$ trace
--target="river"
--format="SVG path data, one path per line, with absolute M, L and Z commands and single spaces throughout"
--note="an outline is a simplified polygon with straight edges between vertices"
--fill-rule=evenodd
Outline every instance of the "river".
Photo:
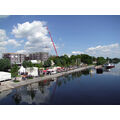
M 36 83 L 29 85 L 6 91 L 1 92 L 0 95 L 0 104 L 3 105 L 120 105 L 120 64 L 116 64 L 115 66 L 116 67 L 109 70 L 105 70 L 101 73 L 97 74 L 95 69 L 89 69 L 79 72 L 74 73 L 56 78 L 48 80 L 45 80 L 38 83 Z

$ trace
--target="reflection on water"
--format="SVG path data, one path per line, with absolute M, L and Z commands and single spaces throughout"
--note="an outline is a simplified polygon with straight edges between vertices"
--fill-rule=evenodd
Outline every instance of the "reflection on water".
M 79 72 L 74 73 L 56 78 L 55 78 L 48 80 L 40 81 L 39 83 L 35 83 L 30 85 L 19 87 L 19 88 L 7 91 L 4 91 L 0 93 L 0 104 L 18 104 L 16 105 L 22 104 L 26 105 L 27 104 L 120 104 L 120 94 L 119 96 L 120 90 L 120 79 L 119 81 L 120 73 L 120 65 L 119 63 L 116 67 L 110 70 L 104 68 L 101 75 L 97 74 L 101 72 L 102 71 L 97 71 L 94 69 L 90 69 Z
M 16 104 L 20 104 L 21 100 L 22 100 L 21 97 L 21 93 L 17 93 L 17 92 L 13 95 L 13 99 Z
M 99 74 L 103 74 L 103 68 L 98 68 L 100 69 L 96 69 L 96 73 Z

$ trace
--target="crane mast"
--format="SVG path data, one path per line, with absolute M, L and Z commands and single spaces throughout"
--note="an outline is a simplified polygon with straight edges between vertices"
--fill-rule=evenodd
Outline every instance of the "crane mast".
M 50 36 L 52 42 L 56 55 L 57 56 L 58 56 L 57 49 L 56 48 L 53 40 L 50 32 L 48 29 L 48 26 L 47 29 Z

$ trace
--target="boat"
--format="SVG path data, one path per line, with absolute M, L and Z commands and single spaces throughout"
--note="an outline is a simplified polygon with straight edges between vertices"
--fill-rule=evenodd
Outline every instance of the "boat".
M 115 67 L 115 65 L 110 63 L 106 64 L 104 66 L 106 69 L 110 69 Z

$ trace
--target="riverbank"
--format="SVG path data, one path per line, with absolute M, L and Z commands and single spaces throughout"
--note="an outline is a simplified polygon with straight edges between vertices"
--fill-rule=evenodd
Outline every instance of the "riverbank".
M 12 81 L 7 81 L 3 82 L 0 86 L 0 92 L 7 90 L 16 88 L 22 86 L 34 83 L 39 82 L 43 80 L 46 80 L 58 77 L 72 73 L 80 71 L 91 68 L 96 67 L 93 65 L 90 66 L 77 68 L 78 69 L 71 70 L 66 72 L 56 73 L 58 74 L 48 75 L 43 77 L 39 77 L 31 79 L 23 80 L 19 82 L 16 82 L 16 83 Z

